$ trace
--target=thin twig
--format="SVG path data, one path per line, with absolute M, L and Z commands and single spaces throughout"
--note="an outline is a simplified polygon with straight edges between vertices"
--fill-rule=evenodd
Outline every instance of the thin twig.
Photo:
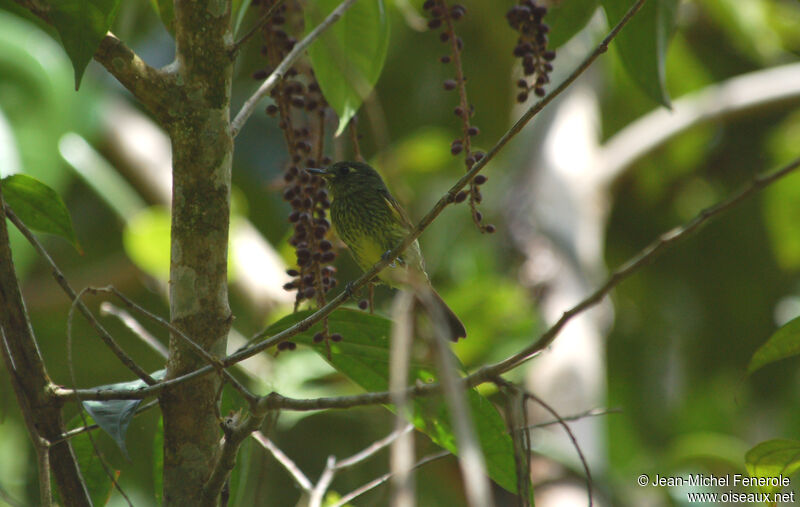
M 354 466 L 372 457 L 380 451 L 410 432 L 415 428 L 412 424 L 407 424 L 403 427 L 394 431 L 385 437 L 373 443 L 361 451 L 343 460 L 337 462 L 334 467 L 334 470 L 338 471 L 348 467 Z
M 587 309 L 599 303 L 619 283 L 644 266 L 652 262 L 662 251 L 685 238 L 698 229 L 711 219 L 736 206 L 742 201 L 800 167 L 800 157 L 773 172 L 756 176 L 751 183 L 722 202 L 703 210 L 690 221 L 663 234 L 612 273 L 602 285 L 586 298 L 562 314 L 561 318 L 539 337 L 536 342 L 510 357 L 492 365 L 482 368 L 476 373 L 498 375 L 511 369 L 526 361 L 551 344 L 557 335 L 570 320 Z
M 577 441 L 577 439 L 569 426 L 553 407 L 552 407 L 543 400 L 531 392 L 523 391 L 524 398 L 534 401 L 554 416 L 558 420 L 558 424 L 562 426 L 569 437 L 578 455 L 586 475 L 588 502 L 589 507 L 593 507 L 592 482 L 591 472 L 585 457 Z
M 395 408 L 395 428 L 397 432 L 406 425 L 406 418 L 408 411 L 408 399 L 405 389 L 408 384 L 408 370 L 413 342 L 414 304 L 413 292 L 401 290 L 394 301 L 392 312 L 393 321 L 389 371 L 389 389 L 392 394 L 392 403 Z M 392 474 L 392 486 L 391 491 L 393 507 L 410 507 L 414 505 L 414 479 L 412 469 L 415 457 L 414 452 L 413 438 L 409 435 L 398 439 L 391 445 L 390 470 Z
M 324 496 L 335 475 L 336 460 L 334 456 L 329 456 L 326 461 L 326 465 L 317 483 L 313 488 L 310 495 L 309 503 L 309 507 L 321 507 Z
M 352 293 L 365 285 L 409 246 L 455 197 L 457 193 L 481 169 L 539 112 L 590 66 L 593 61 L 606 50 L 609 43 L 639 9 L 645 0 L 638 0 L 603 41 L 565 81 L 532 107 L 507 131 L 490 151 L 451 187 L 417 226 L 400 244 L 385 255 L 382 260 L 349 285 L 350 290 L 343 291 L 313 314 L 283 331 L 259 343 L 243 348 L 221 360 L 224 367 L 229 367 L 295 335 L 308 329 L 331 313 L 350 297 Z M 315 410 L 390 403 L 390 396 L 388 392 L 365 393 L 360 395 L 309 399 L 292 399 L 273 392 L 261 399 L 259 403 L 274 409 Z M 503 361 L 482 368 L 463 380 L 466 385 L 472 387 L 488 381 L 529 359 L 548 344 L 574 315 L 600 302 L 591 297 L 578 305 L 582 305 L 579 310 L 544 333 L 535 344 Z M 135 392 L 119 393 L 94 389 L 73 390 L 56 388 L 54 394 L 66 398 L 80 396 L 85 399 L 107 400 L 112 399 L 141 399 L 156 394 L 166 387 L 179 384 L 207 374 L 213 370 L 209 365 L 194 371 Z M 409 396 L 421 396 L 439 392 L 440 386 L 435 384 L 408 387 Z M 793 170 L 800 164 L 800 159 L 770 176 L 768 184 Z M 608 291 L 641 266 L 637 266 L 616 277 L 606 291 Z M 255 335 L 250 342 L 266 336 L 266 329 Z M 693 231 L 688 231 L 676 239 L 681 239 Z M 715 215 L 704 217 L 703 222 Z
M 512 440 L 516 470 L 517 488 L 517 496 L 520 507 L 530 507 L 530 442 L 527 418 L 526 401 L 520 390 L 512 389 L 506 389 L 506 421 Z
M 255 431 L 251 436 L 263 447 L 269 451 L 272 455 L 289 473 L 293 478 L 299 487 L 304 491 L 310 493 L 313 488 L 312 483 L 299 467 L 288 456 L 260 431 Z
M 53 445 L 72 438 L 83 433 L 96 430 L 101 427 L 97 424 L 90 424 L 92 425 L 87 425 L 64 432 L 59 439 L 52 442 Z M 159 405 L 158 400 L 153 400 L 138 407 L 134 415 L 134 417 L 146 411 Z
M 24 505 L 19 501 L 13 498 L 2 486 L 0 483 L 0 500 L 4 501 L 11 507 L 24 507 Z
M 121 300 L 129 308 L 138 312 L 157 324 L 167 329 L 174 335 L 178 337 L 188 345 L 203 359 L 223 376 L 226 381 L 252 405 L 257 401 L 258 397 L 253 394 L 234 377 L 222 367 L 219 358 L 213 356 L 182 331 L 163 318 L 147 310 L 134 302 L 113 286 L 111 285 L 104 287 L 89 287 L 88 291 L 94 293 L 104 292 L 113 294 Z
M 117 307 L 108 301 L 104 301 L 100 306 L 100 311 L 101 315 L 112 315 L 118 319 L 135 335 L 162 357 L 167 359 L 168 353 L 168 349 L 156 338 L 147 331 L 136 319 L 123 309 Z
M 224 422 L 223 428 L 225 436 L 218 452 L 217 460 L 209 477 L 203 487 L 203 494 L 209 505 L 215 505 L 236 464 L 236 459 L 240 448 L 245 439 L 260 428 L 266 416 L 268 411 L 255 409 L 243 417 L 239 415 L 233 416 Z
M 103 341 L 127 368 L 135 374 L 148 385 L 153 385 L 157 383 L 148 373 L 136 364 L 130 356 L 122 349 L 82 302 L 67 281 L 65 277 L 48 253 L 26 225 L 19 219 L 9 207 L 5 206 L 6 215 L 31 244 L 38 253 L 49 265 L 58 284 L 66 293 L 72 302 L 95 330 Z
M 469 170 L 469 161 L 473 160 L 470 131 L 471 126 L 470 119 L 473 113 L 467 96 L 466 83 L 462 66 L 460 41 L 454 29 L 454 22 L 451 11 L 446 0 L 439 0 L 442 7 L 442 16 L 445 21 L 446 31 L 449 35 L 451 50 L 452 62 L 456 72 L 455 80 L 459 95 L 460 118 L 462 125 L 462 139 L 465 164 Z M 469 199 L 470 211 L 473 221 L 482 233 L 487 229 L 481 222 L 477 204 L 478 187 L 470 180 Z
M 72 327 L 75 308 L 82 304 L 81 298 L 88 289 L 84 288 L 81 292 L 77 294 L 70 307 L 67 320 L 67 363 L 71 381 L 73 386 L 77 386 L 73 357 L 73 336 Z M 114 474 L 100 450 L 91 432 L 86 432 L 94 452 L 105 472 L 112 484 L 126 501 L 130 507 L 133 507 L 132 502 L 119 484 L 117 480 L 116 474 Z M 78 399 L 79 403 L 78 413 L 84 426 L 89 426 L 84 410 L 82 400 Z
M 355 115 L 350 121 L 348 125 L 348 129 L 350 136 L 351 142 L 353 149 L 353 160 L 364 162 L 364 159 L 361 152 L 360 147 L 358 129 L 357 123 L 358 124 L 357 118 Z
M 455 201 L 456 194 L 514 137 L 518 134 L 530 120 L 559 95 L 587 69 L 600 55 L 606 51 L 609 44 L 622 28 L 638 11 L 646 0 L 638 0 L 591 54 L 557 87 L 530 108 L 522 116 L 498 141 L 483 158 L 479 161 L 446 192 L 411 232 L 394 248 L 382 256 L 382 260 L 349 285 L 352 291 L 357 291 L 372 279 L 420 236 L 423 232 L 443 210 L 447 206 Z M 283 332 L 253 346 L 236 352 L 225 360 L 237 362 L 287 339 L 308 328 L 329 314 L 351 296 L 348 291 L 343 291 L 317 312 Z M 266 335 L 264 330 L 250 340 L 252 341 Z
M 39 480 L 40 502 L 43 507 L 50 507 L 52 504 L 52 492 L 50 470 L 49 450 L 52 444 L 44 438 L 38 435 L 38 440 L 35 445 L 36 449 Z
M 392 475 L 391 473 L 386 473 L 345 495 L 337 502 L 330 507 L 342 507 L 352 500 L 365 493 L 386 482 Z M 412 469 L 416 469 L 431 462 L 451 455 L 450 451 L 440 451 L 440 452 L 429 455 L 421 459 L 413 465 Z
M 375 442 L 361 451 L 341 461 L 337 461 L 335 457 L 331 455 L 327 458 L 325 467 L 316 485 L 311 487 L 308 507 L 320 507 L 328 489 L 334 478 L 336 473 L 346 468 L 354 466 L 370 458 L 396 440 L 409 432 L 413 429 L 413 425 L 409 425 L 399 431 L 395 431 L 382 439 Z
M 304 38 L 299 41 L 261 85 L 253 95 L 247 100 L 231 123 L 231 134 L 234 138 L 239 132 L 262 98 L 268 94 L 278 81 L 282 79 L 288 70 L 313 41 L 317 39 L 327 28 L 340 19 L 344 12 L 357 0 L 344 0 L 339 6 Z
M 269 9 L 255 24 L 250 30 L 237 41 L 234 43 L 229 52 L 233 59 L 238 53 L 243 45 L 269 20 L 280 5 L 283 4 L 284 0 L 277 0 Z
M 592 409 L 576 414 L 569 416 L 564 416 L 559 420 L 555 420 L 547 421 L 526 426 L 526 429 L 536 429 L 562 423 L 560 421 L 569 422 L 581 420 L 586 418 L 602 416 L 612 414 L 622 413 L 622 410 L 618 408 L 606 409 L 598 409 Z
M 466 395 L 460 384 L 460 377 L 448 344 L 449 340 L 448 324 L 443 311 L 434 301 L 431 289 L 423 283 L 415 286 L 415 295 L 426 307 L 433 325 L 433 336 L 430 341 L 433 355 L 440 375 L 440 382 L 442 386 L 458 448 L 458 460 L 462 475 L 464 491 L 468 505 L 475 507 L 490 507 L 494 505 L 484 457 L 474 426 L 472 416 L 467 404 Z

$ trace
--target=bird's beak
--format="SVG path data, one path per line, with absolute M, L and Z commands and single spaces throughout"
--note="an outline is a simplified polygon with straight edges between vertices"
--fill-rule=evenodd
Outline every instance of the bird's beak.
M 326 170 L 322 169 L 312 168 L 307 168 L 306 170 L 310 173 L 319 175 L 323 177 L 327 177 L 330 175 L 329 174 Z

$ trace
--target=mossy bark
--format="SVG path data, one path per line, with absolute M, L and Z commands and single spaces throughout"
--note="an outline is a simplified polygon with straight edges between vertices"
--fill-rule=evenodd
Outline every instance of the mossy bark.
M 231 321 L 227 287 L 227 255 L 230 209 L 231 164 L 233 149 L 229 116 L 232 63 L 227 50 L 230 43 L 230 3 L 225 1 L 197 1 L 175 0 L 177 57 L 175 81 L 180 99 L 173 101 L 167 114 L 166 127 L 172 140 L 173 170 L 170 287 L 171 322 L 213 355 L 223 356 Z M 203 488 L 210 475 L 218 453 L 221 434 L 217 417 L 217 397 L 221 380 L 215 375 L 208 376 L 165 390 L 160 399 L 164 420 L 164 505 L 201 505 Z M 172 336 L 167 367 L 168 379 L 202 367 L 206 363 L 179 340 Z

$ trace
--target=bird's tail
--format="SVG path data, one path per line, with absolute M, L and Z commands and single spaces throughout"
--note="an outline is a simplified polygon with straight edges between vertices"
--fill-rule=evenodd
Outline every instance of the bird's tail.
M 438 313 L 443 316 L 448 327 L 449 337 L 453 342 L 457 342 L 459 338 L 465 338 L 467 334 L 464 326 L 458 317 L 433 288 L 429 286 L 428 288 L 430 296 L 429 300 L 430 304 L 434 304 L 438 310 Z M 423 305 L 432 319 L 436 319 L 437 315 L 432 315 L 430 310 L 423 299 Z

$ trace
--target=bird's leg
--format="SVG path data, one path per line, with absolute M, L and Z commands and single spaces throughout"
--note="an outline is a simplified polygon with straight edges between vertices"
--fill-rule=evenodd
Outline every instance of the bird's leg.
M 355 292 L 354 285 L 352 281 L 349 281 L 345 286 L 344 291 L 346 299 L 348 299 L 352 298 Z
M 401 257 L 397 257 L 396 259 L 391 262 L 388 266 L 392 268 L 396 268 L 398 264 L 402 265 L 404 263 Z M 382 260 L 387 260 L 390 256 L 390 250 L 388 250 L 382 254 L 381 257 Z
M 374 297 L 374 287 L 375 283 L 374 281 L 370 281 L 368 285 L 368 301 L 369 313 L 372 314 L 374 313 L 373 299 Z

